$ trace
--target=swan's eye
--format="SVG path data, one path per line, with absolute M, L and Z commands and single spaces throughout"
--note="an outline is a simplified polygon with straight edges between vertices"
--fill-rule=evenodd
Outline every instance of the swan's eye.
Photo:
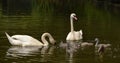
M 76 17 L 76 15 L 73 16 Z
M 17 38 L 13 38 L 13 39 L 18 40 Z
M 73 17 L 76 21 L 77 19 L 76 15 L 73 15 Z

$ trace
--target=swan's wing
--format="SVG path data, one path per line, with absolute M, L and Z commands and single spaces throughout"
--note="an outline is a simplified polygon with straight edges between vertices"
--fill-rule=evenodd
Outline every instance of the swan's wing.
M 75 31 L 72 33 L 73 32 L 69 32 L 69 34 L 67 36 L 66 40 L 81 40 L 83 38 L 81 33 L 79 32 L 81 31 Z
M 38 40 L 30 36 L 26 35 L 16 35 L 12 36 L 13 39 L 20 42 L 21 44 L 22 42 L 22 46 L 30 45 L 31 46 L 38 46 L 42 45 L 40 46 L 44 45 Z
M 78 31 L 77 32 L 76 30 L 75 35 L 76 40 L 81 40 L 83 38 L 81 33 Z
M 82 30 L 81 29 L 80 31 L 79 31 L 82 36 L 83 34 Z
M 27 42 L 31 40 L 31 37 L 27 35 L 13 35 L 11 38 L 15 40 L 18 40 L 22 42 Z
M 66 38 L 66 40 L 73 40 L 73 34 L 70 32 L 69 32 Z

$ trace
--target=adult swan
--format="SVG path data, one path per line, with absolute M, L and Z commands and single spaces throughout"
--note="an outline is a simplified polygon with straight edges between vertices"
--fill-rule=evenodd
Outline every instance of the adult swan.
M 70 18 L 71 29 L 71 33 L 70 31 L 69 34 L 67 36 L 66 40 L 81 40 L 82 38 L 82 33 L 83 35 L 82 30 L 78 31 L 74 31 L 73 23 L 73 19 L 77 20 L 76 14 L 75 13 L 71 13 Z
M 42 34 L 41 38 L 42 42 L 41 42 L 38 40 L 28 35 L 16 35 L 10 36 L 5 32 L 6 35 L 9 41 L 12 45 L 26 46 L 48 46 L 49 44 L 47 40 L 44 38 L 48 37 L 50 42 L 50 43 L 55 44 L 55 40 L 54 39 L 51 35 L 50 33 L 46 33 Z

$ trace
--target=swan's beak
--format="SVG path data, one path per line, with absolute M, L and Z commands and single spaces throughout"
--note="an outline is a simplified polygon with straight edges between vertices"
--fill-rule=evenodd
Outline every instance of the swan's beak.
M 77 20 L 77 17 L 75 15 L 74 19 Z
M 54 39 L 54 45 L 56 45 L 56 41 Z

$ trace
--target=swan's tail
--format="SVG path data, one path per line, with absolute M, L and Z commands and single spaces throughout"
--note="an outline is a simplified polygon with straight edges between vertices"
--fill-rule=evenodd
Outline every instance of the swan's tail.
M 10 34 L 9 36 L 7 32 L 5 32 L 6 35 L 10 43 L 12 44 L 12 38 L 10 36 Z
M 80 31 L 79 31 L 82 36 L 83 34 L 82 30 L 81 29 Z

